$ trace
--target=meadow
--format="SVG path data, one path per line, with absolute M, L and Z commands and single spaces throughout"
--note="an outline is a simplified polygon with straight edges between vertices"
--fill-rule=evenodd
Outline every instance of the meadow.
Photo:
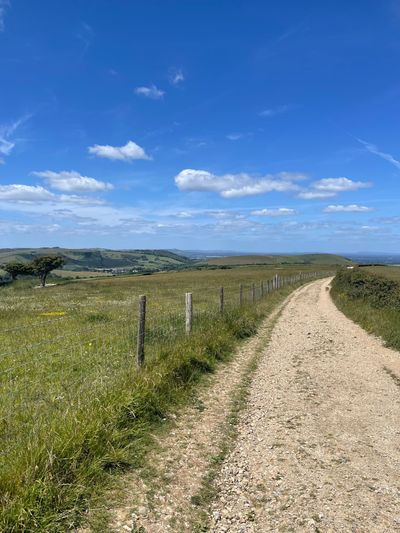
M 238 342 L 254 333 L 259 321 L 299 283 L 287 286 L 261 298 L 261 281 L 271 280 L 274 275 L 287 276 L 300 272 L 314 272 L 316 267 L 294 267 L 279 268 L 256 267 L 160 273 L 146 276 L 111 277 L 66 282 L 44 289 L 34 289 L 34 282 L 24 281 L 0 288 L 0 313 L 0 435 L 1 441 L 0 464 L 0 530 L 10 532 L 61 532 L 75 528 L 90 499 L 116 472 L 142 464 L 152 430 L 164 420 L 172 406 L 187 401 L 192 386 L 204 373 L 212 371 L 219 362 L 228 359 Z M 140 294 L 147 294 L 146 364 L 138 370 L 136 363 L 137 302 Z M 193 292 L 194 312 L 193 331 L 190 336 L 185 334 L 185 292 Z M 225 313 L 219 313 L 220 286 L 225 289 Z M 243 305 L 239 307 L 239 284 L 243 285 Z M 254 282 L 256 303 L 252 303 Z
M 359 267 L 353 270 L 340 270 L 333 281 L 331 294 L 338 308 L 370 333 L 380 336 L 387 345 L 400 351 L 400 267 L 394 266 Z

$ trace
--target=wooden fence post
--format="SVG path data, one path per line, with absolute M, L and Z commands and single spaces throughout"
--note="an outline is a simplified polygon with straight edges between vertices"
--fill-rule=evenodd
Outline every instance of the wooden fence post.
M 190 335 L 192 331 L 193 315 L 193 308 L 192 293 L 186 293 L 185 296 L 185 312 L 186 316 L 185 325 L 186 334 Z
M 220 313 L 223 314 L 224 312 L 224 289 L 222 286 L 220 289 L 220 303 L 219 307 L 220 309 Z
M 275 274 L 274 281 L 274 289 L 278 289 L 278 274 Z
M 252 286 L 252 303 L 254 303 L 256 298 L 255 289 L 255 283 L 253 283 Z
M 261 298 L 265 297 L 264 296 L 264 284 L 262 280 L 260 283 L 260 288 Z
M 241 307 L 243 304 L 243 286 L 244 285 L 240 284 L 239 291 L 239 303 Z
M 145 331 L 146 309 L 146 295 L 139 295 L 138 317 L 138 321 L 137 344 L 137 364 L 139 367 L 143 365 L 145 357 Z

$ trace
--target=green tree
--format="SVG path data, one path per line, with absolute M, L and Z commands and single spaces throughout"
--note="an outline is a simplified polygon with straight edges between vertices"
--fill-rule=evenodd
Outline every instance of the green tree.
M 50 272 L 55 269 L 60 268 L 64 265 L 64 258 L 60 256 L 43 256 L 34 259 L 31 263 L 31 266 L 35 274 L 38 274 L 42 287 L 45 287 L 47 277 Z
M 34 273 L 30 264 L 17 261 L 13 261 L 2 266 L 3 270 L 5 270 L 11 277 L 14 282 L 19 275 L 28 275 Z

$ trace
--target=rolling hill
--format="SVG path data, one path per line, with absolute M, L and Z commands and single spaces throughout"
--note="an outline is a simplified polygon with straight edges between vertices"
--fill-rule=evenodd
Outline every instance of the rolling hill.
M 119 250 L 97 249 L 70 249 L 54 247 L 55 248 L 26 248 L 0 249 L 0 264 L 3 264 L 14 261 L 30 261 L 39 256 L 48 255 L 61 255 L 65 260 L 64 270 L 73 271 L 90 271 L 98 269 L 126 269 L 139 271 L 154 271 L 181 267 L 191 263 L 189 259 L 175 253 L 163 250 Z
M 209 258 L 206 260 L 206 264 L 220 266 L 259 265 L 263 264 L 268 265 L 281 265 L 288 264 L 293 265 L 297 264 L 302 265 L 344 265 L 353 263 L 350 260 L 344 257 L 332 254 L 304 254 L 300 255 L 254 255 L 232 256 Z

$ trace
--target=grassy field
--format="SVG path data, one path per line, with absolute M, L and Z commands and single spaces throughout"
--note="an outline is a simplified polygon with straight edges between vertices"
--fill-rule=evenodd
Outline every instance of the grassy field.
M 334 300 L 339 309 L 369 332 L 381 336 L 387 345 L 400 351 L 400 267 L 390 266 L 365 267 L 352 270 L 340 271 L 333 282 L 331 292 Z
M 277 271 L 266 266 L 223 270 L 161 273 L 147 276 L 100 278 L 38 289 L 23 281 L 0 289 L 0 376 L 1 390 L 0 415 L 1 441 L 0 464 L 0 530 L 10 532 L 63 532 L 74 528 L 90 497 L 118 471 L 140 464 L 149 441 L 149 434 L 163 419 L 172 405 L 184 401 L 192 384 L 205 372 L 211 371 L 219 361 L 228 358 L 238 340 L 255 333 L 257 322 L 293 289 L 288 287 L 260 299 L 260 281 L 271 279 Z M 137 301 L 140 293 L 148 296 L 146 339 L 146 364 L 139 372 L 135 363 Z M 194 310 L 194 333 L 189 338 L 184 331 L 184 293 L 193 292 Z M 219 313 L 219 286 L 225 287 L 225 315 Z M 278 270 L 280 276 L 300 272 L 297 267 Z M 244 286 L 244 305 L 239 309 L 239 283 Z M 251 305 L 253 281 L 256 285 L 257 304 Z M 315 267 L 301 270 L 315 271 Z
M 109 272 L 87 271 L 78 271 L 58 270 L 58 269 L 51 272 L 51 277 L 58 277 L 64 279 L 73 279 L 90 278 L 109 277 L 113 275 Z
M 331 254 L 304 254 L 302 255 L 285 256 L 273 255 L 255 255 L 233 256 L 210 258 L 206 259 L 206 263 L 212 265 L 260 265 L 264 264 L 269 265 L 340 265 L 351 264 L 351 261 L 343 257 Z
M 384 277 L 395 281 L 400 283 L 400 266 L 395 266 L 390 265 L 386 266 L 363 267 L 362 270 L 364 270 L 375 275 Z

